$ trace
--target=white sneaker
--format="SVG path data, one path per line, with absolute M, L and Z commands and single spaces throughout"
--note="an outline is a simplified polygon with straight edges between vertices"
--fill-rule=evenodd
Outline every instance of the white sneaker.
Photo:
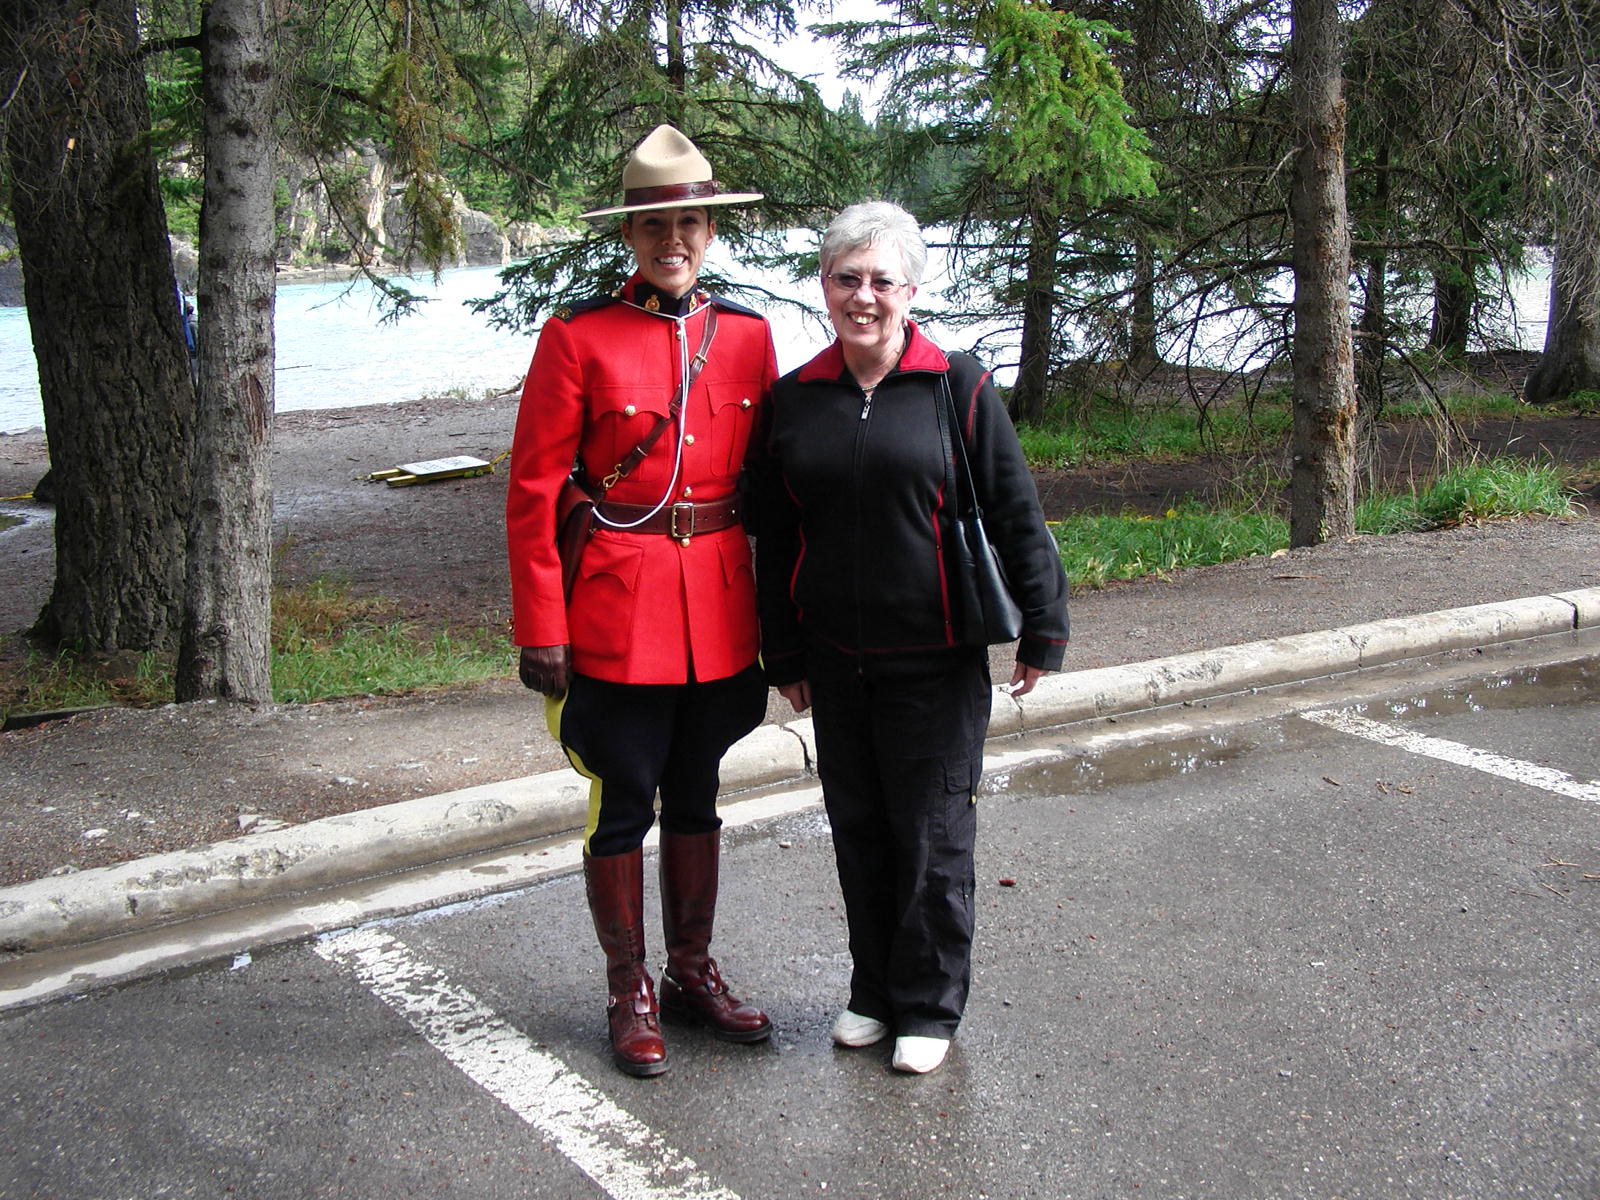
M 831 1038 L 839 1045 L 854 1048 L 869 1046 L 883 1039 L 888 1032 L 888 1025 L 882 1021 L 861 1015 L 847 1009 L 840 1013 L 832 1028 Z
M 920 1074 L 930 1073 L 939 1067 L 945 1059 L 950 1043 L 950 1039 L 922 1036 L 900 1036 L 896 1040 L 891 1066 L 897 1071 Z

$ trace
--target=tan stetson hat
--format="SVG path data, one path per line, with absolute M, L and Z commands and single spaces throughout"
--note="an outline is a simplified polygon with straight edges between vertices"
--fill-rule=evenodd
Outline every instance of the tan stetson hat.
M 593 210 L 579 215 L 584 218 L 594 218 L 654 209 L 738 204 L 761 200 L 764 194 L 722 192 L 706 159 L 688 138 L 672 126 L 663 124 L 657 127 L 637 146 L 622 172 L 624 195 L 622 205 Z

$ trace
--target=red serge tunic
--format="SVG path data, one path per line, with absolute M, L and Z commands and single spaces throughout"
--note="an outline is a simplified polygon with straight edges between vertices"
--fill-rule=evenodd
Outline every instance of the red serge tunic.
M 553 316 L 543 327 L 525 384 L 513 444 L 506 520 L 513 607 L 513 641 L 521 647 L 571 644 L 574 671 L 606 681 L 635 684 L 677 684 L 731 677 L 756 661 L 759 645 L 750 547 L 742 525 L 695 535 L 686 546 L 670 536 L 598 528 L 584 554 L 568 609 L 555 542 L 555 499 L 576 455 L 593 481 L 601 479 L 645 437 L 679 391 L 687 358 L 698 350 L 711 305 L 720 310 L 713 345 L 678 420 L 667 428 L 645 459 L 607 494 L 610 501 L 635 505 L 722 500 L 735 492 L 748 441 L 777 373 L 770 331 L 763 316 L 704 293 L 683 318 L 648 311 L 625 300 L 640 293 L 637 275 L 617 298 L 602 299 Z

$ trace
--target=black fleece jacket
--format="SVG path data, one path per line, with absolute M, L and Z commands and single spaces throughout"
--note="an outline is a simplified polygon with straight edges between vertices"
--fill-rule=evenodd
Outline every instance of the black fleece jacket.
M 896 368 L 879 383 L 870 402 L 848 372 L 838 342 L 776 384 L 769 406 L 765 436 L 752 441 L 747 525 L 755 535 L 764 663 L 769 683 L 779 686 L 806 678 L 805 641 L 812 636 L 844 652 L 868 655 L 948 652 L 956 648 L 945 554 L 957 468 L 943 452 L 936 407 L 945 403 L 939 377 L 945 375 L 964 430 L 973 477 L 990 539 L 997 547 L 1024 619 L 1018 661 L 1047 671 L 1060 668 L 1068 636 L 1067 583 L 1013 427 L 985 369 L 970 355 L 942 352 L 910 322 L 908 344 Z

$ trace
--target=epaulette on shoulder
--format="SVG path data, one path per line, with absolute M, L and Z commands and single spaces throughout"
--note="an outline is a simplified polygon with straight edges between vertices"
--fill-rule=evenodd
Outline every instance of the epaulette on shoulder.
M 564 305 L 554 310 L 551 314 L 551 319 L 568 322 L 576 315 L 605 307 L 618 301 L 618 297 L 614 295 L 603 295 L 594 297 L 568 305 Z
M 724 310 L 758 318 L 765 319 L 763 314 L 754 309 L 740 304 L 718 294 L 710 294 L 708 299 L 711 303 Z

